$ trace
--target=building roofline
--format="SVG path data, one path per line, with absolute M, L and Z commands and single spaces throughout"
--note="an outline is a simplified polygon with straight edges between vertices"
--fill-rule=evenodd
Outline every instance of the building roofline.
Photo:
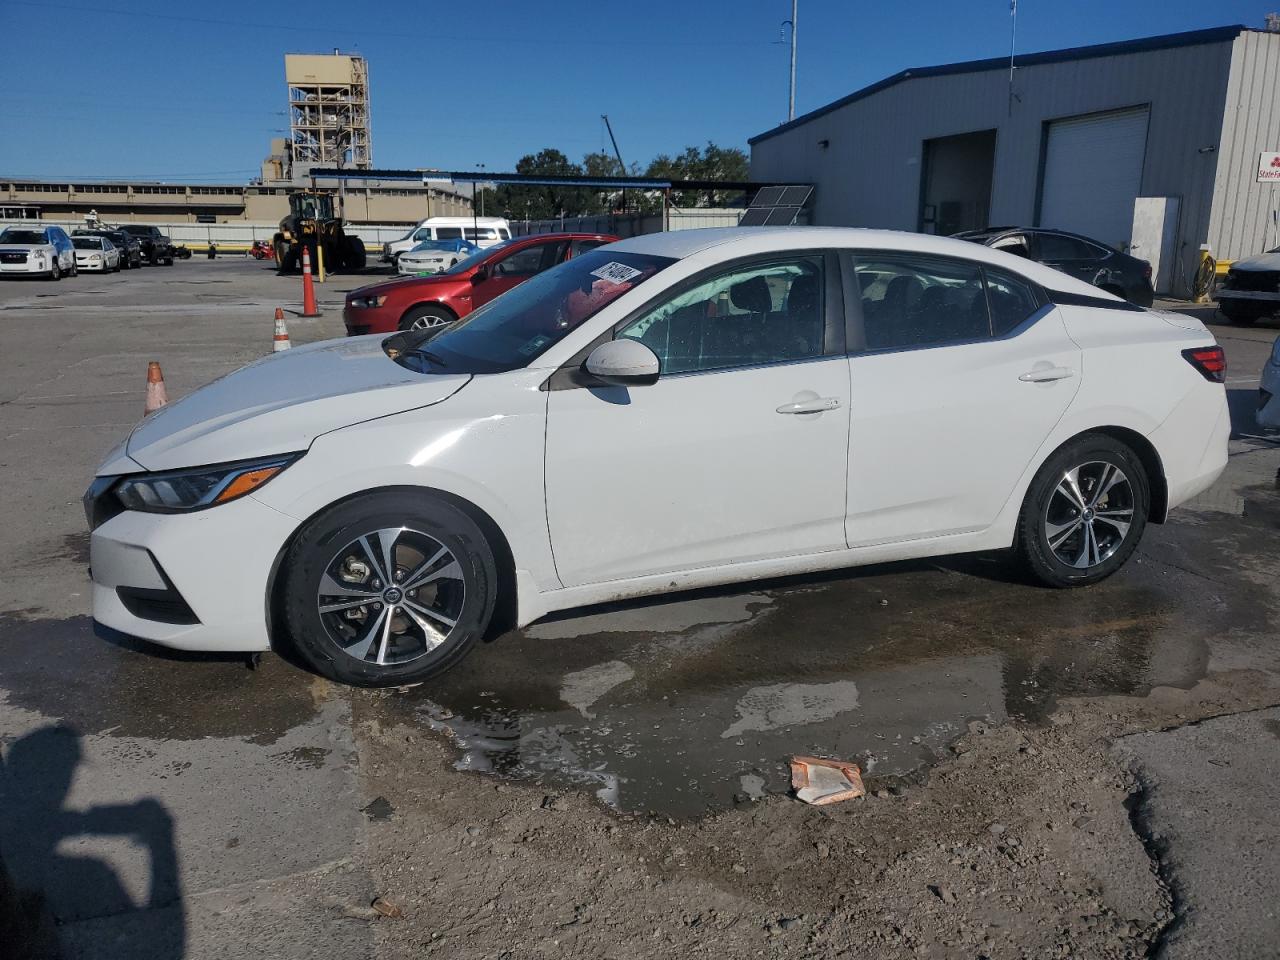
M 1231 25 L 1194 31 L 1156 36 L 1109 43 L 1018 55 L 1014 57 L 1014 67 L 1024 67 L 1230 41 L 1246 32 L 1263 32 L 1240 25 Z M 752 145 L 798 127 L 826 114 L 911 79 L 1008 69 L 1009 61 L 1007 56 L 924 67 L 909 68 L 816 109 L 749 139 L 748 144 Z

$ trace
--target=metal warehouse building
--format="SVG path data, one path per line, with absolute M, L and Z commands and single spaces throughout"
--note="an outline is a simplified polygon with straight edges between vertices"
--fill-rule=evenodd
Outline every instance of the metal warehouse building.
M 1158 290 L 1186 295 L 1203 243 L 1219 258 L 1237 259 L 1277 245 L 1272 235 L 1273 183 L 1258 182 L 1260 153 L 1280 150 L 1280 34 L 1236 26 L 1015 57 L 1011 83 L 1009 58 L 906 70 L 751 139 L 751 175 L 757 181 L 807 182 L 816 185 L 810 223 L 880 227 L 944 234 L 995 225 L 1055 227 L 1088 235 L 1152 261 Z

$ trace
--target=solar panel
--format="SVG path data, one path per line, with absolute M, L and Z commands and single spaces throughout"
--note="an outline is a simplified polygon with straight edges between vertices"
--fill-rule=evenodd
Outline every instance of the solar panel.
M 811 185 L 797 185 L 784 188 L 782 196 L 774 205 L 779 206 L 792 206 L 803 207 L 807 202 L 814 189 Z
M 778 206 L 767 211 L 767 217 L 765 221 L 765 225 L 793 225 L 802 208 L 798 206 Z
M 739 222 L 739 226 L 762 226 L 766 224 L 768 215 L 773 208 L 765 208 L 751 207 L 744 212 Z
M 748 205 L 754 207 L 771 207 L 779 204 L 785 188 L 777 186 L 762 187 Z

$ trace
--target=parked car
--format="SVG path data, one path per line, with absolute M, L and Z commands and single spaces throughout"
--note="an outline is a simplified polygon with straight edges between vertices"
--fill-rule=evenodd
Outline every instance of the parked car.
M 1235 324 L 1250 325 L 1263 318 L 1276 314 L 1280 309 L 1280 247 L 1261 255 L 1236 261 L 1230 265 L 1226 276 L 1214 294 L 1221 312 Z
M 1213 483 L 1226 466 L 1229 431 L 1223 351 L 1195 317 L 1139 309 L 1029 260 L 955 240 L 887 231 L 799 227 L 763 230 L 703 229 L 639 236 L 571 258 L 445 329 L 312 344 L 259 359 L 145 418 L 103 462 L 84 499 L 92 533 L 93 617 L 110 628 L 184 650 L 253 651 L 286 644 L 314 670 L 340 682 L 376 686 L 426 681 L 460 660 L 489 631 L 532 622 L 552 611 L 627 597 L 909 558 L 1010 548 L 1041 583 L 1060 588 L 1098 583 L 1132 556 L 1146 526 Z
M 174 259 L 174 248 L 169 238 L 160 231 L 158 227 L 138 224 L 123 224 L 118 228 L 139 240 L 143 256 L 152 265 L 161 264 L 172 266 Z
M 1035 228 L 1001 227 L 955 234 L 957 238 L 976 242 L 1042 263 L 1075 277 L 1139 306 L 1150 307 L 1154 299 L 1151 265 L 1147 261 L 1121 253 L 1096 240 L 1063 231 Z
M 0 275 L 42 275 L 53 280 L 59 280 L 65 275 L 75 275 L 77 271 L 75 252 L 70 239 L 62 228 L 54 226 L 10 226 L 0 233 Z
M 122 230 L 103 228 L 81 229 L 73 231 L 72 238 L 83 236 L 96 236 L 108 238 L 120 252 L 120 265 L 122 269 L 130 269 L 140 267 L 142 263 L 142 255 L 141 246 L 136 238 L 126 233 Z
M 460 239 L 450 240 L 430 240 L 422 242 L 399 256 L 396 267 L 397 273 L 401 275 L 412 275 L 422 273 L 440 273 L 457 265 L 460 261 L 468 258 L 481 251 L 480 247 L 468 241 Z
M 348 335 L 357 335 L 446 326 L 519 284 L 567 259 L 617 239 L 609 235 L 565 233 L 516 238 L 472 256 L 440 274 L 424 277 L 407 277 L 362 287 L 347 294 L 343 314 Z
M 1267 428 L 1280 429 L 1280 337 L 1274 343 L 1268 362 L 1264 366 L 1260 383 L 1258 410 L 1256 418 L 1259 425 Z
M 77 269 L 92 272 L 118 272 L 121 268 L 120 262 L 121 258 L 120 252 L 108 238 L 97 236 L 72 236 L 71 241 L 75 250 Z
M 420 221 L 416 227 L 398 240 L 384 243 L 381 260 L 394 266 L 398 257 L 420 243 L 429 240 L 465 239 L 486 249 L 512 238 L 509 222 L 502 217 L 431 217 Z

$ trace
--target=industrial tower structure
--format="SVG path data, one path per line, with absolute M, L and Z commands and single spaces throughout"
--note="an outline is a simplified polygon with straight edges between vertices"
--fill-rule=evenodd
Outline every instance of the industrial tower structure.
M 340 54 L 336 49 L 332 55 L 285 54 L 290 120 L 289 161 L 294 178 L 303 174 L 313 165 L 365 169 L 371 168 L 371 143 L 369 121 L 369 97 L 367 61 L 363 57 Z

